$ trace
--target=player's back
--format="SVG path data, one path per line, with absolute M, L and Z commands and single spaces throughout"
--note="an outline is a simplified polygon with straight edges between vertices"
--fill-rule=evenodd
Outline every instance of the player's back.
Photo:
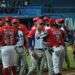
M 16 31 L 15 27 L 7 25 L 2 27 L 3 31 L 3 33 L 4 37 L 3 35 L 4 43 L 7 45 L 12 45 L 16 44 L 16 35 L 17 31 Z

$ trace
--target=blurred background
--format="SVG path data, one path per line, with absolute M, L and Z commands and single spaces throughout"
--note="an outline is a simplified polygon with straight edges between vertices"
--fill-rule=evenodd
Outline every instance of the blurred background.
M 37 16 L 44 17 L 42 16 L 47 16 L 55 18 L 64 18 L 65 20 L 66 25 L 68 25 L 71 30 L 75 30 L 75 0 L 0 0 L 0 17 L 4 17 L 9 15 L 10 16 L 18 18 L 22 20 L 22 22 L 25 22 L 27 26 L 28 25 L 30 25 L 31 27 L 32 23 L 32 18 Z M 68 54 L 68 55 L 70 59 L 71 64 L 71 68 L 75 68 L 75 61 L 73 59 L 72 49 L 71 44 L 68 48 L 67 46 Z M 30 58 L 29 56 L 26 57 Z M 65 66 L 64 66 L 65 68 L 67 67 Z M 29 63 L 30 65 L 30 62 Z
M 21 19 L 25 19 L 28 24 L 29 22 L 27 21 L 30 21 L 31 23 L 32 18 L 38 16 L 47 16 L 57 18 L 64 18 L 66 23 L 67 20 L 69 22 L 67 22 L 71 29 L 75 29 L 75 0 L 0 0 L 0 17 L 8 16 L 9 15 L 10 16 L 17 17 Z

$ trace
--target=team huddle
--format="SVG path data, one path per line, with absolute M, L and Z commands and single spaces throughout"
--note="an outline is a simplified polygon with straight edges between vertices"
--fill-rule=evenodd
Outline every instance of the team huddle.
M 25 70 L 28 66 L 27 67 L 27 62 L 24 55 L 26 49 L 28 53 L 29 51 L 29 53 L 31 57 L 32 62 L 32 66 L 27 70 L 29 71 L 23 74 L 24 75 L 33 75 L 32 73 L 36 68 L 37 72 L 37 75 L 43 75 L 43 70 L 42 70 L 44 66 L 44 62 L 48 62 L 46 63 L 48 67 L 48 75 L 62 75 L 62 68 L 65 57 L 66 51 L 65 46 L 65 42 L 67 35 L 66 35 L 67 33 L 65 28 L 64 27 L 64 19 L 59 19 L 44 17 L 43 18 L 37 17 L 33 18 L 33 22 L 34 24 L 29 31 L 27 28 L 27 27 L 20 22 L 19 19 L 18 19 L 11 17 L 5 17 L 0 19 L 0 48 L 1 52 L 2 66 L 3 64 L 2 71 L 2 75 L 17 75 L 17 69 L 17 65 L 22 66 L 19 68 L 24 67 Z M 18 75 L 22 75 L 22 73 L 19 73 Z M 18 54 L 18 58 L 17 56 L 16 54 Z M 17 62 L 18 60 L 18 64 Z

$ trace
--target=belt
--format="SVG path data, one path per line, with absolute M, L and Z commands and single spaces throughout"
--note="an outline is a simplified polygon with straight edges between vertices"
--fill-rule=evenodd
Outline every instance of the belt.
M 24 46 L 19 46 L 17 47 L 22 48 Z

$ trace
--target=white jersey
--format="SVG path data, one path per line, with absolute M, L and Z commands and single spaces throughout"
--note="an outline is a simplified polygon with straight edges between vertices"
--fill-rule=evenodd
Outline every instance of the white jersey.
M 47 36 L 46 35 L 43 31 L 40 33 L 37 31 L 36 30 L 35 37 L 35 44 L 34 48 L 39 49 L 43 49 L 44 47 L 43 41 L 43 37 Z
M 24 44 L 24 36 L 22 31 L 18 30 L 17 42 L 16 46 L 23 46 Z

